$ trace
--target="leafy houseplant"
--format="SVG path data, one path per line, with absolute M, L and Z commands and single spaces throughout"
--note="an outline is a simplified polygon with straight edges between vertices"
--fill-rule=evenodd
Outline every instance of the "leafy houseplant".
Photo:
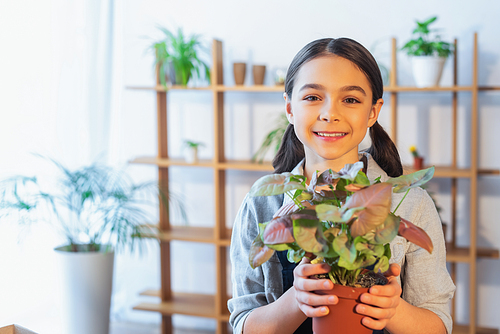
M 29 223 L 44 221 L 65 237 L 68 251 L 75 252 L 97 252 L 109 249 L 113 245 L 120 250 L 128 246 L 132 250 L 145 232 L 144 225 L 152 219 L 150 209 L 156 206 L 152 198 L 159 196 L 166 203 L 173 198 L 166 195 L 155 182 L 146 182 L 134 185 L 131 180 L 124 172 L 120 172 L 108 167 L 95 164 L 74 170 L 70 170 L 57 161 L 51 160 L 60 174 L 56 180 L 48 180 L 41 182 L 37 177 L 17 176 L 0 182 L 0 217 L 17 213 L 20 222 Z M 180 211 L 184 215 L 183 208 L 179 207 Z
M 184 144 L 184 145 L 187 150 L 186 152 L 185 150 L 185 157 L 187 162 L 192 163 L 197 163 L 198 161 L 198 148 L 204 146 L 204 144 L 203 143 L 186 140 L 185 139 Z
M 410 151 L 414 159 L 414 168 L 415 170 L 419 170 L 423 168 L 424 158 L 424 157 L 419 154 L 417 150 L 416 146 L 411 146 L 410 149 Z
M 199 59 L 199 51 L 202 49 L 199 35 L 194 35 L 186 39 L 181 28 L 178 29 L 177 35 L 175 35 L 167 29 L 163 27 L 158 27 L 165 35 L 164 39 L 158 41 L 153 44 L 152 48 L 155 52 L 156 59 L 155 64 L 157 66 L 160 83 L 166 87 L 166 75 L 170 76 L 170 80 L 173 84 L 185 86 L 193 75 L 200 77 L 200 68 L 204 69 L 205 77 L 210 81 L 210 68 L 206 63 Z
M 314 174 L 307 187 L 305 176 L 286 173 L 265 176 L 255 182 L 250 191 L 250 196 L 267 196 L 285 194 L 291 198 L 293 202 L 280 208 L 271 221 L 259 224 L 260 232 L 252 244 L 249 259 L 252 269 L 268 261 L 275 251 L 289 250 L 287 254 L 289 261 L 299 263 L 304 256 L 328 263 L 331 267 L 328 277 L 336 284 L 355 287 L 369 287 L 374 281 L 369 273 L 385 272 L 388 268 L 391 255 L 389 244 L 398 234 L 432 253 L 432 243 L 425 231 L 395 214 L 397 210 L 411 188 L 421 186 L 433 177 L 434 167 L 380 183 L 380 178 L 372 185 L 362 170 L 363 162 L 346 165 L 339 173 L 330 170 Z M 392 192 L 406 193 L 394 211 L 390 212 Z M 325 186 L 329 188 L 318 192 L 316 188 Z
M 408 41 L 402 48 L 410 56 L 412 56 L 413 70 L 416 83 L 418 87 L 423 87 L 434 86 L 438 84 L 440 79 L 443 67 L 446 60 L 454 51 L 454 45 L 450 43 L 442 41 L 439 35 L 430 36 L 431 32 L 437 31 L 428 27 L 437 20 L 437 17 L 433 17 L 423 22 L 416 21 L 417 26 L 413 31 L 414 38 Z
M 270 131 L 266 136 L 264 140 L 259 148 L 252 158 L 252 161 L 262 163 L 267 152 L 274 146 L 274 153 L 276 154 L 281 144 L 283 136 L 289 123 L 286 117 L 285 113 L 281 113 L 276 123 L 276 128 Z

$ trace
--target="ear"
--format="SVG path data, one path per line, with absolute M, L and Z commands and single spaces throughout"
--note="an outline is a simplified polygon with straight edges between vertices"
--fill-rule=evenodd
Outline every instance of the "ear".
M 381 98 L 377 100 L 377 101 L 371 108 L 371 109 L 368 122 L 368 126 L 371 127 L 373 126 L 378 119 L 378 117 L 384 102 L 382 98 Z
M 293 121 L 293 114 L 291 106 L 291 100 L 285 92 L 283 95 L 285 101 L 285 105 L 286 115 L 288 120 L 290 124 L 294 124 Z

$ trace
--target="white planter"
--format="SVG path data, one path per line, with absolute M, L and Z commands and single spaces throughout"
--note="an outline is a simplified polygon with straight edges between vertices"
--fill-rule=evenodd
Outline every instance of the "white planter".
M 59 260 L 62 277 L 61 287 L 62 299 L 63 333 L 80 334 L 108 334 L 113 272 L 114 254 L 112 250 L 106 253 L 102 252 L 66 252 L 67 246 L 55 248 L 57 256 Z
M 413 76 L 415 81 L 415 85 L 420 88 L 427 87 L 433 87 L 438 86 L 440 81 L 445 62 L 446 62 L 447 57 L 431 56 L 413 56 L 411 60 L 413 69 Z
M 185 161 L 188 163 L 192 163 L 193 164 L 198 162 L 198 147 L 189 147 L 184 150 Z

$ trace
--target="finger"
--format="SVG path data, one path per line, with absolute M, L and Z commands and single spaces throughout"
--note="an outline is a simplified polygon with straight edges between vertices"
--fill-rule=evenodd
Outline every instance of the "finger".
M 392 265 L 391 263 L 389 268 L 385 273 L 384 271 L 383 275 L 388 278 L 395 277 L 399 276 L 401 272 L 401 267 L 397 264 L 393 263 Z
M 401 286 L 399 284 L 396 280 L 391 280 L 389 283 L 383 286 L 379 285 L 372 286 L 368 291 L 367 298 L 369 295 L 376 296 L 394 297 L 398 297 L 401 295 L 402 289 L 401 291 Z
M 302 260 L 301 263 L 295 268 L 293 272 L 295 278 L 299 276 L 302 277 L 308 277 L 314 275 L 321 274 L 325 274 L 329 272 L 331 267 L 326 264 L 322 263 L 323 264 L 314 264 L 302 263 Z
M 360 299 L 363 304 L 369 305 L 380 308 L 396 308 L 399 303 L 399 297 L 393 296 L 378 296 L 366 293 L 361 296 Z
M 322 295 L 314 293 L 302 291 L 295 291 L 295 297 L 300 304 L 306 304 L 310 306 L 316 306 L 314 307 L 329 305 L 334 305 L 338 303 L 338 297 L 333 295 Z
M 382 321 L 391 319 L 395 314 L 395 312 L 396 312 L 394 308 L 381 308 L 375 307 L 368 305 L 362 304 L 358 304 L 356 307 L 356 312 L 363 315 L 367 316 L 373 319 Z
M 329 308 L 325 306 L 315 307 L 309 306 L 311 305 L 303 304 L 299 303 L 299 307 L 304 314 L 308 317 L 319 317 L 327 315 L 329 312 Z
M 296 289 L 297 290 L 308 291 L 325 290 L 329 290 L 333 288 L 333 282 L 330 281 L 332 280 L 326 279 L 310 279 L 298 276 L 299 277 L 295 277 L 293 284 Z
M 388 320 L 384 319 L 385 320 L 379 320 L 367 317 L 363 317 L 362 320 L 362 324 L 371 329 L 376 330 L 382 330 L 387 326 Z

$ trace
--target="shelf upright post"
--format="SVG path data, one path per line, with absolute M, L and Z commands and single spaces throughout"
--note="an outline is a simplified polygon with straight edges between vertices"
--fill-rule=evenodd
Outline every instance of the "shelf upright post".
M 476 333 L 477 321 L 477 277 L 476 273 L 477 267 L 477 200 L 478 162 L 478 113 L 477 109 L 478 97 L 478 48 L 477 33 L 474 34 L 473 55 L 472 80 L 472 95 L 471 118 L 471 164 L 470 199 L 470 234 L 469 261 L 469 333 L 472 334 Z
M 397 146 L 397 102 L 398 96 L 396 91 L 392 90 L 390 94 L 391 116 L 391 137 L 395 145 Z M 392 38 L 392 50 L 390 78 L 390 87 L 395 88 L 397 85 L 397 47 L 396 38 Z
M 213 97 L 214 127 L 214 160 L 215 218 L 214 237 L 215 241 L 216 273 L 216 281 L 215 310 L 217 317 L 217 321 L 216 334 L 227 334 L 227 322 L 221 320 L 222 316 L 227 314 L 227 286 L 226 282 L 227 266 L 227 248 L 220 242 L 227 237 L 226 233 L 225 196 L 225 184 L 226 174 L 225 170 L 219 166 L 225 161 L 224 146 L 224 96 L 222 91 L 219 91 L 218 86 L 223 85 L 223 65 L 222 42 L 214 39 L 212 47 L 212 58 L 213 64 L 211 72 L 211 85 Z
M 167 92 L 157 90 L 157 110 L 158 154 L 159 159 L 164 159 L 168 158 L 167 131 Z M 160 266 L 160 271 L 161 289 L 160 293 L 162 302 L 168 301 L 172 299 L 171 282 L 170 251 L 170 242 L 161 240 L 160 243 L 160 257 L 162 260 Z M 160 232 L 164 232 L 170 230 L 169 214 L 168 209 L 161 199 L 159 201 L 159 228 Z M 158 182 L 161 190 L 168 192 L 169 187 L 168 176 L 168 167 L 158 167 Z M 162 315 L 161 334 L 168 334 L 173 333 L 172 323 L 172 319 L 171 315 Z M 156 82 L 157 86 L 161 86 L 159 66 L 157 64 L 156 69 Z
M 451 165 L 453 169 L 457 169 L 457 125 L 458 119 L 457 112 L 458 108 L 457 97 L 457 92 L 455 89 L 452 94 L 452 163 Z M 456 207 L 457 189 L 457 178 L 451 178 L 451 224 L 450 228 L 452 235 L 450 244 L 452 247 L 456 247 L 456 213 L 457 205 Z M 458 78 L 457 53 L 457 38 L 454 41 L 453 68 L 453 86 L 456 87 L 458 83 L 457 76 Z M 457 270 L 455 262 L 451 262 L 450 265 L 451 276 L 453 281 L 456 282 L 456 272 Z M 455 318 L 456 314 L 456 301 L 454 297 L 451 304 L 451 315 L 454 320 Z M 446 234 L 445 239 L 446 241 Z

